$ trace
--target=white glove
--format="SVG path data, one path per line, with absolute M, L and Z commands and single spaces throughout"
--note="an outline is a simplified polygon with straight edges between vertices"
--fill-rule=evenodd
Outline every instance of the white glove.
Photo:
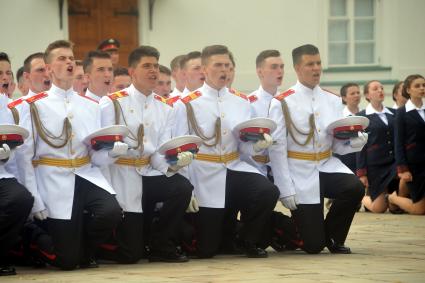
M 115 142 L 113 148 L 108 152 L 109 156 L 115 158 L 124 155 L 126 155 L 128 150 L 128 146 L 126 143 L 118 142 L 119 141 Z
M 187 213 L 195 213 L 199 211 L 199 208 L 197 200 L 194 196 L 192 196 L 189 204 L 186 210 Z
M 350 138 L 350 146 L 353 148 L 360 148 L 364 146 L 367 143 L 368 139 L 368 134 L 364 132 L 360 132 L 359 130 L 358 135 L 358 137 Z
M 7 144 L 3 144 L 2 148 L 1 146 L 0 149 L 0 160 L 8 159 L 10 156 L 10 152 L 11 154 L 10 148 Z
M 44 210 L 33 213 L 33 217 L 36 219 L 40 220 L 41 221 L 47 219 L 48 215 L 48 213 L 46 209 L 44 209 Z
M 289 209 L 290 210 L 296 210 L 297 208 L 298 201 L 296 195 L 294 195 L 296 194 L 281 198 L 280 200 L 283 206 Z
M 174 165 L 169 166 L 169 167 L 172 171 L 176 172 L 183 167 L 184 167 L 190 164 L 192 161 L 194 157 L 194 155 L 192 152 L 188 151 L 184 152 L 178 153 L 177 158 L 178 159 L 176 164 Z
M 259 140 L 255 143 L 253 145 L 254 151 L 259 152 L 271 146 L 273 143 L 272 137 L 269 134 L 265 133 L 262 135 L 264 136 L 264 140 Z

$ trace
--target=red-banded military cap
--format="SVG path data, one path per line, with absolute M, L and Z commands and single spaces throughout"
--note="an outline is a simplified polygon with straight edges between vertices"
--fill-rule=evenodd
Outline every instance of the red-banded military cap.
M 269 134 L 273 132 L 276 128 L 277 126 L 275 122 L 268 118 L 258 117 L 243 122 L 235 126 L 234 131 L 238 132 L 247 133 L 261 133 L 261 134 L 265 133 Z
M 243 122 L 237 125 L 233 130 L 234 134 L 240 137 L 241 140 L 245 142 L 248 141 L 256 141 L 264 138 L 263 134 L 271 134 L 275 130 L 277 126 L 275 122 L 268 118 L 258 117 Z
M 104 40 L 100 43 L 97 49 L 102 51 L 117 50 L 120 48 L 120 42 L 116 39 L 112 38 Z
M 2 124 L 4 125 L 0 125 L 0 144 L 4 144 L 4 143 L 8 144 L 10 148 L 14 148 L 19 145 L 23 144 L 24 140 L 29 136 L 29 132 L 24 128 L 20 126 L 9 124 Z
M 197 152 L 202 143 L 202 139 L 199 137 L 195 135 L 184 135 L 186 136 L 182 136 L 174 138 L 166 142 L 159 147 L 159 153 L 169 156 L 174 155 L 176 155 L 181 152 L 189 151 L 193 152 Z
M 118 141 L 122 142 L 129 133 L 129 129 L 125 126 L 121 125 L 114 125 L 108 127 L 102 128 L 92 133 L 86 137 L 83 140 L 86 145 L 90 145 L 94 150 L 105 149 L 111 149 L 114 143 Z
M 330 124 L 327 128 L 327 132 L 333 136 L 338 139 L 348 139 L 352 137 L 357 137 L 359 131 L 363 131 L 367 128 L 369 124 L 369 120 L 367 117 L 359 116 L 350 116 L 337 120 Z

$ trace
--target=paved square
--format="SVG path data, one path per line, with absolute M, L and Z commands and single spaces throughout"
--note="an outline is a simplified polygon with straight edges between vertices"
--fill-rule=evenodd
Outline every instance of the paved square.
M 67 271 L 59 271 L 53 268 L 37 269 L 17 267 L 18 276 L 0 278 L 0 283 L 13 282 L 166 282 L 296 282 L 413 282 L 421 283 L 425 282 L 425 216 L 393 215 L 389 213 L 381 214 L 358 212 L 355 217 L 347 243 L 354 253 L 350 255 L 332 255 L 326 250 L 318 255 L 308 255 L 300 251 L 295 251 L 279 253 L 269 250 L 269 259 L 252 259 L 235 256 L 220 256 L 213 259 L 203 260 L 192 260 L 188 263 L 178 264 L 156 263 L 148 263 L 145 259 L 134 265 L 102 264 L 99 269 Z

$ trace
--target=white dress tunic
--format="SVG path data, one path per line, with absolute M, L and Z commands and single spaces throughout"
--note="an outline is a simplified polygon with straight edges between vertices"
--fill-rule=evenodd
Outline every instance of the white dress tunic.
M 128 155 L 120 157 L 120 159 L 127 159 L 150 160 L 149 163 L 141 166 L 121 165 L 112 162 L 109 167 L 109 172 L 112 184 L 117 193 L 117 200 L 124 211 L 142 213 L 142 176 L 152 176 L 167 175 L 167 171 L 169 166 L 164 156 L 157 151 L 161 144 L 171 139 L 171 131 L 174 121 L 174 115 L 173 108 L 165 103 L 164 99 L 153 93 L 146 96 L 131 85 L 131 86 L 119 92 L 119 97 L 115 98 L 118 102 L 120 106 L 120 114 L 119 124 L 126 125 L 130 129 L 132 139 L 127 137 L 123 140 L 132 148 L 136 148 L 137 144 L 136 138 L 140 124 L 144 127 L 143 150 L 137 149 L 132 149 L 128 151 Z M 112 99 L 115 94 L 104 97 L 100 100 L 102 122 L 103 127 L 115 124 L 115 112 Z
M 236 125 L 251 118 L 250 103 L 246 98 L 238 96 L 232 93 L 225 87 L 219 90 L 217 90 L 204 83 L 204 85 L 196 91 L 200 96 L 194 99 L 189 102 L 193 108 L 195 118 L 204 135 L 208 137 L 213 136 L 215 132 L 215 125 L 217 118 L 221 118 L 221 141 L 213 147 L 201 146 L 198 155 L 203 154 L 218 156 L 227 156 L 233 153 L 244 153 L 250 155 L 256 154 L 252 147 L 252 142 L 245 143 L 240 141 L 238 133 L 233 133 L 232 131 Z M 189 165 L 189 174 L 190 180 L 194 187 L 194 193 L 201 207 L 218 208 L 224 208 L 225 204 L 225 193 L 227 169 L 261 174 L 255 167 L 241 160 L 238 157 L 227 162 L 213 162 L 196 159 Z M 187 115 L 185 107 L 183 103 L 176 103 L 176 131 L 177 135 L 191 134 L 196 134 L 192 128 L 189 129 Z M 210 144 L 214 143 L 214 139 L 206 142 Z M 181 101 L 185 101 L 184 97 Z
M 50 217 L 56 219 L 71 219 L 74 193 L 75 174 L 113 194 L 115 193 L 111 186 L 104 177 L 98 167 L 105 163 L 108 159 L 106 151 L 93 152 L 82 140 L 87 136 L 101 127 L 100 108 L 98 104 L 86 98 L 79 95 L 71 89 L 63 90 L 53 84 L 51 89 L 45 93 L 42 98 L 36 99 L 32 102 L 37 107 L 41 123 L 53 136 L 60 136 L 63 130 L 65 118 L 68 118 L 72 126 L 71 140 L 62 148 L 53 148 L 40 138 L 39 134 L 33 125 L 30 113 L 29 103 L 22 103 L 21 123 L 30 133 L 29 137 L 20 148 L 22 156 L 20 160 L 24 184 L 35 197 L 34 206 L 32 212 L 36 212 L 47 208 Z M 74 167 L 70 168 L 39 164 L 34 168 L 31 161 L 45 158 L 71 160 L 87 157 L 91 155 L 91 162 L 80 167 Z M 63 140 L 50 140 L 55 144 L 59 144 Z
M 293 152 L 312 155 L 330 151 L 341 155 L 357 151 L 362 148 L 355 149 L 350 146 L 348 141 L 334 139 L 326 130 L 329 124 L 344 117 L 342 115 L 343 106 L 341 98 L 317 86 L 312 90 L 298 82 L 290 90 L 274 98 L 271 103 L 269 117 L 279 125 L 273 135 L 273 140 L 277 142 L 271 146 L 269 151 L 275 183 L 279 188 L 283 197 L 296 194 L 300 204 L 313 204 L 320 203 L 320 191 L 319 172 L 354 174 L 351 170 L 332 154 L 328 157 L 320 160 L 305 160 L 288 157 L 288 152 Z M 288 134 L 282 109 L 281 98 L 286 102 L 293 122 L 296 128 L 304 133 L 308 133 L 310 129 L 309 118 L 313 114 L 316 129 L 312 140 L 304 146 L 296 144 L 293 138 Z M 302 143 L 306 140 L 306 136 L 299 133 L 292 128 L 293 134 L 298 141 Z M 284 172 L 285 162 L 289 168 L 289 172 Z
M 261 117 L 267 118 L 269 114 L 269 110 L 272 99 L 277 93 L 271 94 L 266 91 L 260 86 L 257 90 L 251 93 L 248 97 L 251 104 L 251 114 L 252 118 Z M 267 176 L 267 165 L 269 165 L 269 162 L 258 162 L 252 158 L 256 158 L 252 156 L 242 155 L 241 159 L 256 167 L 264 176 Z M 257 154 L 254 156 L 259 157 L 265 161 L 269 160 L 268 155 L 268 150 L 265 150 L 262 155 Z

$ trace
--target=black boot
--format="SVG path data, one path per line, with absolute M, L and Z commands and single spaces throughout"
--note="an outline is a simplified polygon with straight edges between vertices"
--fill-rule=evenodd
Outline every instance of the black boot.
M 13 266 L 5 265 L 1 265 L 0 268 L 0 276 L 3 276 L 16 275 L 16 271 L 14 267 Z
M 351 254 L 351 252 L 350 248 L 346 246 L 342 243 L 343 244 L 337 243 L 331 239 L 328 240 L 327 245 L 328 250 L 332 253 L 341 254 Z
M 245 246 L 245 253 L 247 257 L 252 258 L 267 258 L 268 256 L 268 254 L 266 250 L 258 247 L 257 245 L 249 243 L 248 242 Z

